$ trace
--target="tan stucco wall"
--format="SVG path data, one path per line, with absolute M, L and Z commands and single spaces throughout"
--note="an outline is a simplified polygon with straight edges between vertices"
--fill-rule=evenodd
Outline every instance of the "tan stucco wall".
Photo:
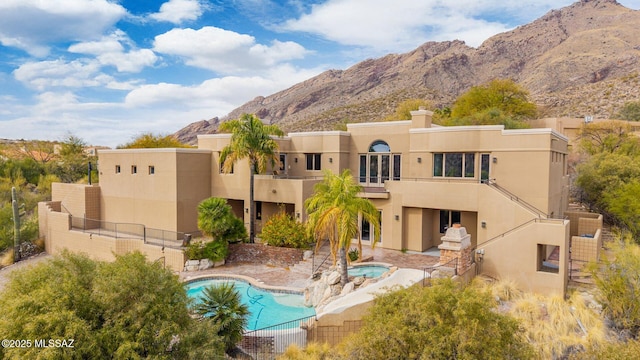
M 211 180 L 211 151 L 192 149 L 132 149 L 124 150 L 100 151 L 100 184 L 102 192 L 101 210 L 105 221 L 143 224 L 147 227 L 171 231 L 186 232 L 197 232 L 197 204 L 210 196 Z M 137 173 L 132 175 L 131 166 L 137 166 Z M 149 173 L 150 166 L 154 167 L 154 174 Z M 116 166 L 120 166 L 120 173 L 116 173 Z
M 532 222 L 527 225 L 483 245 L 478 245 L 478 250 L 485 251 L 479 266 L 479 272 L 500 279 L 509 279 L 514 281 L 523 289 L 550 295 L 559 295 L 564 296 L 568 279 L 569 221 L 557 220 L 543 220 L 536 222 Z M 538 244 L 560 246 L 560 255 L 558 273 L 541 272 L 537 270 L 537 258 Z
M 52 201 L 60 202 L 61 211 L 69 213 L 77 217 L 82 217 L 90 219 L 101 219 L 100 198 L 101 190 L 99 186 L 93 185 L 58 183 L 52 183 Z
M 176 271 L 182 271 L 185 261 L 185 257 L 182 250 L 162 247 L 148 244 L 144 244 L 143 240 L 133 239 L 114 238 L 78 231 L 70 230 L 70 221 L 69 214 L 53 211 L 51 206 L 46 203 L 39 203 L 39 216 L 47 225 L 43 232 L 45 237 L 45 250 L 50 254 L 60 254 L 65 250 L 86 254 L 93 259 L 103 261 L 115 261 L 115 256 L 135 251 L 139 251 L 146 256 L 149 261 L 161 261 L 164 256 L 166 267 Z

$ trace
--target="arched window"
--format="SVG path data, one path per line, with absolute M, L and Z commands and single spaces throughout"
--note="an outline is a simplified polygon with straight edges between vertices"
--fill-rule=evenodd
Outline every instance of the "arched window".
M 367 154 L 360 154 L 359 161 L 359 182 L 368 186 L 383 186 L 384 182 L 390 180 L 400 180 L 400 176 L 401 154 L 391 154 L 391 149 L 387 142 L 380 140 L 376 140 L 370 144 Z
M 387 152 L 385 153 L 391 152 L 390 147 L 385 141 L 381 140 L 375 140 L 370 146 L 368 152 L 373 153 L 374 153 Z

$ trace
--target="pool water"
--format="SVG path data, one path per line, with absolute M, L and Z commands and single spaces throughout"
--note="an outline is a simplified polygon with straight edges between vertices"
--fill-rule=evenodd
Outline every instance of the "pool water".
M 308 307 L 304 306 L 304 296 L 301 294 L 295 294 L 275 292 L 270 291 L 256 287 L 244 281 L 224 279 L 207 279 L 186 284 L 188 296 L 199 302 L 203 289 L 208 286 L 229 282 L 234 284 L 235 288 L 241 295 L 241 302 L 249 307 L 250 314 L 246 329 L 244 330 L 254 330 L 263 328 L 310 316 L 315 315 L 315 311 L 313 307 Z M 297 324 L 292 324 L 292 326 L 297 326 Z
M 381 276 L 384 272 L 390 271 L 388 267 L 380 265 L 363 265 L 361 266 L 355 266 L 348 269 L 348 274 L 351 276 L 362 276 L 366 278 L 377 278 Z

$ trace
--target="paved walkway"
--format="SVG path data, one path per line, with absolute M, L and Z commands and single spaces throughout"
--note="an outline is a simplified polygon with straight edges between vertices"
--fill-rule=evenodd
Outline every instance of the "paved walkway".
M 220 275 L 231 274 L 247 276 L 251 277 L 268 285 L 302 289 L 306 286 L 308 280 L 311 274 L 311 260 L 305 260 L 301 264 L 286 268 L 261 264 L 248 263 L 230 264 L 202 271 L 188 272 L 179 273 L 182 280 L 188 280 L 195 277 L 206 275 Z M 412 268 L 421 270 L 438 262 L 439 258 L 434 251 L 423 253 L 404 253 L 400 251 L 384 249 L 380 248 L 372 249 L 368 247 L 363 247 L 363 258 L 373 257 L 370 261 L 377 262 L 387 263 L 400 268 Z

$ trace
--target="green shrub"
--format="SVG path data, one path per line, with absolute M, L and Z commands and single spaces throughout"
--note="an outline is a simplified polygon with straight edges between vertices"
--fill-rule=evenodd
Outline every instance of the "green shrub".
M 309 237 L 303 224 L 295 220 L 291 215 L 284 212 L 281 212 L 271 217 L 264 226 L 260 238 L 266 243 L 272 246 L 299 248 L 308 248 L 311 243 L 310 237 Z
M 350 261 L 354 261 L 358 260 L 359 256 L 359 252 L 357 248 L 351 248 L 348 253 L 348 254 Z
M 207 242 L 195 242 L 188 245 L 185 251 L 186 256 L 190 260 L 209 259 L 214 262 L 220 261 L 224 259 L 228 256 L 228 243 L 225 241 L 214 240 Z
M 364 318 L 361 329 L 341 344 L 344 357 L 351 360 L 367 359 L 528 359 L 533 357 L 532 348 L 527 342 L 517 321 L 511 317 L 494 312 L 495 303 L 490 293 L 483 289 L 473 286 L 462 287 L 451 280 L 434 281 L 434 286 L 428 287 L 416 286 L 406 289 L 386 293 L 376 298 L 373 306 Z

